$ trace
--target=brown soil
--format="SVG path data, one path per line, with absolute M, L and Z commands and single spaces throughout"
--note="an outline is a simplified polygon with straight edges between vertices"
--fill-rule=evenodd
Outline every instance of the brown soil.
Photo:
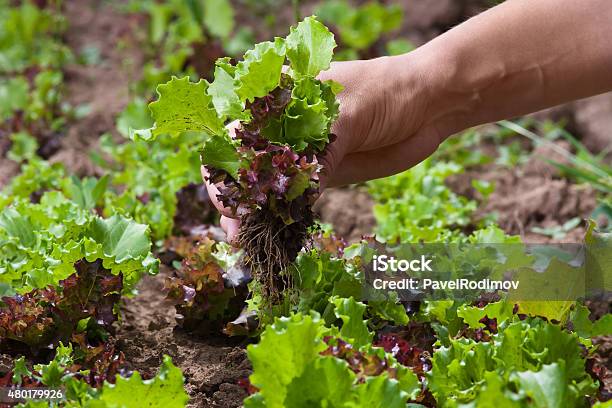
M 163 269 L 158 276 L 146 276 L 139 284 L 139 293 L 136 297 L 126 300 L 122 310 L 123 319 L 117 333 L 118 344 L 132 368 L 138 370 L 145 376 L 154 376 L 159 367 L 164 354 L 171 356 L 174 363 L 183 371 L 186 381 L 185 387 L 191 398 L 189 407 L 206 408 L 230 408 L 240 406 L 246 393 L 237 383 L 239 379 L 246 378 L 250 373 L 250 366 L 241 340 L 229 338 L 224 336 L 199 338 L 178 328 L 175 321 L 175 308 L 164 300 L 163 283 L 168 271 Z
M 574 135 L 592 152 L 596 154 L 603 152 L 607 152 L 605 155 L 608 163 L 612 163 L 612 119 L 612 92 L 597 96 L 569 103 L 539 112 L 533 115 L 536 119 L 547 119 L 564 122 L 568 131 Z
M 0 156 L 0 190 L 18 173 L 19 166 L 14 162 L 10 160 Z
M 556 241 L 550 237 L 532 232 L 533 227 L 548 228 L 561 225 L 574 217 L 587 219 L 596 205 L 596 191 L 590 187 L 573 184 L 560 176 L 556 168 L 542 160 L 546 158 L 564 163 L 565 159 L 549 146 L 543 146 L 535 150 L 527 163 L 512 169 L 489 165 L 449 178 L 448 183 L 454 191 L 473 199 L 481 199 L 471 185 L 472 179 L 486 180 L 495 183 L 495 190 L 488 199 L 477 209 L 476 217 L 481 218 L 492 213 L 498 213 L 498 223 L 507 233 L 520 235 L 525 242 L 536 243 L 543 243 Z M 571 230 L 560 242 L 581 242 L 584 235 L 584 226 Z M 558 142 L 557 146 L 565 149 L 569 148 L 568 144 Z
M 598 348 L 594 356 L 595 366 L 600 370 L 600 377 L 603 383 L 603 387 L 604 393 L 607 393 L 608 398 L 612 396 L 612 336 L 601 336 L 593 338 L 593 344 Z
M 372 210 L 374 204 L 372 199 L 367 192 L 359 188 L 338 188 L 326 190 L 319 199 L 314 210 L 320 215 L 320 218 L 323 222 L 332 224 L 336 233 L 351 243 L 359 241 L 363 235 L 372 234 L 375 225 L 375 221 Z
M 573 117 L 577 131 L 586 147 L 590 149 L 593 153 L 607 152 L 608 163 L 612 163 L 612 92 L 598 96 L 575 102 L 574 118 Z
M 560 225 L 574 217 L 587 218 L 595 206 L 595 195 L 592 189 L 574 185 L 566 180 L 551 179 L 541 175 L 528 175 L 517 171 L 511 171 L 494 173 L 492 178 L 496 183 L 496 191 L 492 194 L 488 203 L 477 212 L 482 216 L 495 212 L 499 214 L 499 224 L 508 233 L 521 235 L 524 241 L 537 243 L 553 241 L 545 235 L 536 234 L 531 230 L 535 227 L 548 228 Z M 563 240 L 565 242 L 581 242 L 585 232 L 583 228 L 575 228 Z
M 86 47 L 96 47 L 100 52 L 100 62 L 95 65 L 72 64 L 65 69 L 66 87 L 66 99 L 72 106 L 89 105 L 90 111 L 88 115 L 70 125 L 62 142 L 62 148 L 50 161 L 64 163 L 72 172 L 82 175 L 95 173 L 95 169 L 89 159 L 89 152 L 96 146 L 99 136 L 108 132 L 115 132 L 115 118 L 122 111 L 129 101 L 129 85 L 131 81 L 138 79 L 137 73 L 143 59 L 142 51 L 130 40 L 137 21 L 126 14 L 117 10 L 108 2 L 102 2 L 95 0 L 73 0 L 65 2 L 65 14 L 69 22 L 69 28 L 65 38 L 67 44 L 77 56 Z

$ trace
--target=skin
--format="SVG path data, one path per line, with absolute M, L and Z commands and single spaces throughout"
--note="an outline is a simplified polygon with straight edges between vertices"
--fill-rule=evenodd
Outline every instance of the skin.
M 321 178 L 322 188 L 349 184 L 387 176 L 406 170 L 430 156 L 446 138 L 473 126 L 522 115 L 573 100 L 612 91 L 612 6 L 608 0 L 508 0 L 503 3 L 467 21 L 408 54 L 363 61 L 337 62 L 319 76 L 321 80 L 332 79 L 345 86 L 339 96 L 340 114 L 331 131 L 338 136 L 323 159 L 324 168 Z M 239 222 L 231 217 L 231 213 L 216 201 L 216 187 L 208 184 L 209 194 L 222 214 L 221 223 L 231 241 L 238 231 Z

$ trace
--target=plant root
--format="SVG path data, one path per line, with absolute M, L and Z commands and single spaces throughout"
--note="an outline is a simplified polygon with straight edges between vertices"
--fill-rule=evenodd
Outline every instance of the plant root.
M 245 264 L 251 271 L 253 277 L 261 286 L 261 293 L 264 299 L 271 305 L 279 303 L 283 297 L 283 293 L 293 286 L 291 274 L 286 268 L 296 259 L 298 254 L 307 242 L 310 228 L 314 225 L 314 216 L 310 207 L 306 207 L 300 221 L 296 221 L 291 224 L 287 224 L 279 217 L 266 208 L 259 209 L 242 217 L 240 231 L 238 237 L 238 243 L 245 252 Z

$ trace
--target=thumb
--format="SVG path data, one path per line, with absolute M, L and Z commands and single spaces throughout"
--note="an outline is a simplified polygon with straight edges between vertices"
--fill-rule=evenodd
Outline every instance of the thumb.
M 240 227 L 240 222 L 238 219 L 230 218 L 225 216 L 221 216 L 220 220 L 220 224 L 223 230 L 226 232 L 227 240 L 230 244 L 237 244 L 236 240 L 239 233 Z

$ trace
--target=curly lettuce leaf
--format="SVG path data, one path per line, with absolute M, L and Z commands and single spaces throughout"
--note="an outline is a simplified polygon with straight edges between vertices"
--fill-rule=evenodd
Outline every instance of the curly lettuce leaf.
M 308 365 L 315 360 L 326 347 L 322 339 L 321 333 L 328 331 L 324 326 L 323 322 L 319 317 L 295 315 L 290 317 L 278 319 L 263 332 L 259 344 L 251 345 L 247 348 L 247 354 L 253 366 L 253 373 L 250 377 L 251 383 L 260 389 L 260 393 L 266 401 L 268 407 L 282 407 L 288 391 L 287 387 L 297 378 L 301 376 Z
M 460 306 L 457 310 L 457 315 L 471 328 L 477 329 L 487 326 L 480 321 L 486 317 L 489 319 L 496 319 L 498 325 L 514 316 L 513 315 L 513 304 L 505 301 L 499 301 L 497 302 L 490 303 L 481 308 L 465 304 Z
M 283 64 L 285 60 L 285 42 L 282 38 L 277 38 L 272 42 L 268 41 L 257 44 L 250 50 L 245 53 L 244 59 L 237 64 L 235 72 L 236 92 L 242 101 L 248 101 L 252 102 L 256 97 L 263 97 L 279 85 L 281 74 Z
M 364 314 L 366 310 L 366 306 L 364 303 L 355 301 L 354 297 L 346 298 L 341 298 L 334 296 L 329 300 L 335 307 L 334 312 L 337 318 L 343 321 L 340 332 L 341 337 L 349 341 L 358 347 L 364 346 L 371 343 L 374 335 L 368 329 L 367 320 L 364 320 Z
M 227 171 L 234 179 L 238 179 L 238 171 L 242 165 L 240 156 L 236 150 L 235 143 L 227 136 L 212 135 L 204 144 L 201 157 L 202 163 L 209 166 Z
M 331 357 L 322 357 L 314 360 L 309 364 L 305 368 L 301 375 L 289 384 L 287 388 L 287 394 L 283 406 L 299 408 L 305 408 L 317 406 L 323 406 L 340 407 L 351 399 L 352 387 L 355 377 L 352 371 L 348 370 L 348 364 L 344 361 Z M 267 406 L 271 407 L 274 405 L 268 404 Z
M 138 137 L 145 140 L 153 140 L 160 135 L 167 134 L 176 137 L 186 132 L 203 132 L 209 134 L 221 134 L 224 130 L 224 123 L 218 116 L 212 102 L 212 97 L 207 94 L 208 83 L 204 80 L 194 83 L 190 81 L 188 77 L 179 78 L 173 77 L 170 81 L 157 87 L 159 99 L 149 105 L 155 124 L 152 128 L 141 130 L 132 130 L 131 138 Z
M 212 98 L 212 102 L 219 115 L 224 118 L 230 117 L 231 119 L 248 118 L 248 114 L 244 112 L 244 103 L 240 98 L 236 91 L 234 78 L 235 72 L 235 67 L 229 65 L 228 59 L 221 59 L 217 61 L 214 74 L 215 78 L 208 88 L 208 93 Z
M 135 371 L 130 377 L 126 378 L 118 375 L 115 384 L 105 382 L 97 398 L 86 406 L 93 408 L 113 408 L 117 407 L 128 408 L 134 408 L 146 406 L 157 406 L 171 408 L 182 408 L 186 406 L 189 398 L 183 386 L 184 378 L 180 369 L 173 365 L 170 357 L 165 355 L 158 374 L 150 380 L 143 380 L 139 372 Z
M 375 408 L 403 408 L 407 406 L 406 401 L 408 397 L 407 393 L 401 388 L 401 384 L 396 380 L 385 377 L 386 376 L 367 377 L 365 382 L 356 386 L 354 396 L 352 401 L 349 400 L 344 406 L 352 408 L 366 407 Z M 415 389 L 419 389 L 418 382 L 415 375 L 413 377 L 416 382 Z
M 569 320 L 571 322 L 573 330 L 580 336 L 586 338 L 605 335 L 612 335 L 612 314 L 608 313 L 597 320 L 593 321 L 589 318 L 590 311 L 587 307 L 579 304 L 576 304 L 570 313 Z
M 3 250 L 0 254 L 0 294 L 24 293 L 36 288 L 42 288 L 48 285 L 55 285 L 75 272 L 75 262 L 84 259 L 93 262 L 98 259 L 102 260 L 104 268 L 109 269 L 115 275 L 123 273 L 125 293 L 131 293 L 143 272 L 156 273 L 158 261 L 152 255 L 148 227 L 118 215 L 104 219 L 69 200 L 59 191 L 51 191 L 44 194 L 38 204 L 19 198 L 9 207 L 0 212 L 0 240 Z
M 290 33 L 286 38 L 287 56 L 291 63 L 291 67 L 297 77 L 307 76 L 312 77 L 316 77 L 320 72 L 329 68 L 333 55 L 333 51 L 336 46 L 333 34 L 320 22 L 311 16 L 306 18 L 294 28 L 292 27 Z

